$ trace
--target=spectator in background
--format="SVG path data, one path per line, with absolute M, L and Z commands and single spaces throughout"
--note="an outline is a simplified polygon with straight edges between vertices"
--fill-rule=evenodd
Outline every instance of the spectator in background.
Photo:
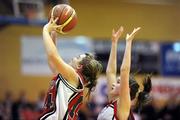
M 45 96 L 45 92 L 43 91 L 41 91 L 38 97 L 38 99 L 36 103 L 36 107 L 37 111 L 41 112 L 43 109 Z
M 26 92 L 25 91 L 21 91 L 19 95 L 19 96 L 18 100 L 13 103 L 12 110 L 12 116 L 13 120 L 20 120 L 21 118 L 21 113 L 20 113 L 23 107 L 27 105 L 28 102 L 26 96 Z
M 158 116 L 164 120 L 180 120 L 180 110 L 179 105 L 177 99 L 177 97 L 176 96 L 172 96 L 171 99 L 169 99 L 166 106 L 161 110 L 161 114 Z
M 147 105 L 142 109 L 141 114 L 141 120 L 156 120 L 157 118 L 157 113 L 158 109 L 157 111 L 153 105 L 154 100 L 152 99 L 151 103 Z M 138 113 L 138 108 L 136 108 L 135 112 Z M 150 116 L 152 117 L 149 117 Z
M 3 119 L 5 120 L 9 120 L 12 119 L 12 108 L 13 102 L 12 95 L 11 91 L 7 91 L 5 94 L 5 97 L 3 101 L 3 107 L 2 105 L 3 111 L 3 117 L 4 115 Z

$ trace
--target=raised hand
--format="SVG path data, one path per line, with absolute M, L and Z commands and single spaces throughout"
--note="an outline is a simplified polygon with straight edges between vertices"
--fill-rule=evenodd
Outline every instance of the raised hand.
M 135 38 L 134 37 L 141 28 L 139 26 L 138 28 L 134 28 L 133 32 L 129 35 L 128 33 L 126 36 L 126 41 L 131 41 Z
M 54 19 L 51 17 L 50 20 L 46 25 L 48 29 L 49 32 L 53 31 L 57 31 L 58 30 L 59 32 L 59 28 L 61 31 L 63 27 L 62 25 L 57 25 L 56 23 L 58 19 L 58 17 Z
M 121 26 L 116 32 L 113 28 L 112 33 L 112 42 L 116 42 L 117 43 L 124 30 L 125 29 Z

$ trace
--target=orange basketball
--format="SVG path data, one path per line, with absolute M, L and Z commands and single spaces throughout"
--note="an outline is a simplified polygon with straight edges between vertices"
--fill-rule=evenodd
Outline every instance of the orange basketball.
M 76 26 L 77 22 L 77 16 L 75 10 L 70 6 L 66 4 L 59 4 L 55 6 L 54 6 L 51 11 L 51 17 L 53 17 L 53 19 L 58 18 L 57 22 L 56 23 L 57 25 L 61 25 L 61 27 L 60 27 L 55 30 L 59 33 L 65 34 L 66 33 L 73 29 Z

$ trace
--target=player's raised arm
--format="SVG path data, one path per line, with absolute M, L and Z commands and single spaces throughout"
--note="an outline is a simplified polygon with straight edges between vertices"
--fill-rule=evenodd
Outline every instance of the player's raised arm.
M 57 49 L 50 35 L 50 32 L 54 30 L 58 27 L 60 27 L 56 25 L 57 18 L 56 20 L 51 19 L 48 24 L 45 25 L 43 29 L 43 39 L 46 51 L 48 58 L 49 61 L 54 65 L 56 69 L 62 76 L 68 80 L 70 80 L 69 82 L 74 85 L 76 86 L 77 80 L 77 75 L 75 71 L 71 66 L 64 62 L 60 55 L 59 54 Z
M 48 60 L 48 63 L 49 67 L 54 75 L 57 75 L 58 73 L 54 65 L 51 60 Z M 55 31 L 51 31 L 53 32 L 50 32 L 51 37 L 55 46 L 56 46 L 57 42 L 57 33 Z
M 117 107 L 120 109 L 117 109 L 117 114 L 119 119 L 122 120 L 127 120 L 128 117 L 130 112 L 131 104 L 130 93 L 129 82 L 129 78 L 131 63 L 131 53 L 132 41 L 134 38 L 134 37 L 136 34 L 140 29 L 141 28 L 137 28 L 136 29 L 135 28 L 131 34 L 129 34 L 131 35 L 127 34 L 126 39 L 126 44 L 125 51 L 122 63 L 120 70 L 120 91 L 119 89 L 120 94 L 119 99 L 117 103 Z
M 116 32 L 113 28 L 112 34 L 112 38 L 111 38 L 112 40 L 111 49 L 108 63 L 106 71 L 107 82 L 108 90 L 108 98 L 110 102 L 112 99 L 112 97 L 111 92 L 113 83 L 116 83 L 116 79 L 117 65 L 117 48 L 119 37 L 122 35 L 123 31 L 123 27 L 120 27 Z

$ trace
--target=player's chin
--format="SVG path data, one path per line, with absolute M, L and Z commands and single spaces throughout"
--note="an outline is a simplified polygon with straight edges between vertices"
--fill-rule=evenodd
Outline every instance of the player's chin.
M 113 99 L 114 98 L 119 97 L 120 93 L 119 95 L 119 92 L 114 91 L 116 90 L 112 90 L 110 93 Z

